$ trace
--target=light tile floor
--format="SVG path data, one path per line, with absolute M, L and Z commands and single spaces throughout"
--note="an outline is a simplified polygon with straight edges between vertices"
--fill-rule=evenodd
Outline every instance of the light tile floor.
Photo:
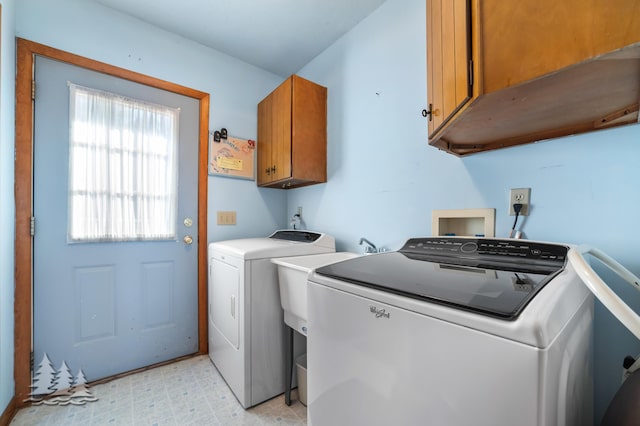
M 208 357 L 204 355 L 181 361 L 90 387 L 90 391 L 99 400 L 78 406 L 32 406 L 21 409 L 11 422 L 11 426 L 37 425 L 216 425 L 306 425 L 306 408 L 296 398 L 297 392 L 292 393 L 292 406 L 286 406 L 283 394 L 248 410 L 244 410 Z

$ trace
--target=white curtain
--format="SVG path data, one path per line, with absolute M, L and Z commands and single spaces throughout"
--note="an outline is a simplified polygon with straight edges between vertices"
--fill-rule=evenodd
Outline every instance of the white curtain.
M 98 90 L 70 84 L 69 222 L 68 227 L 68 242 L 167 240 L 176 240 L 178 143 L 179 110 L 149 103 Z

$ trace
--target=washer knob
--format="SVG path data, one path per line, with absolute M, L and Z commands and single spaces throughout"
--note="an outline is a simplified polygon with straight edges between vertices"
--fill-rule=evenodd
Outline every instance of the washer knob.
M 473 242 L 467 242 L 462 245 L 460 249 L 463 253 L 471 253 L 476 251 L 477 249 L 477 243 Z

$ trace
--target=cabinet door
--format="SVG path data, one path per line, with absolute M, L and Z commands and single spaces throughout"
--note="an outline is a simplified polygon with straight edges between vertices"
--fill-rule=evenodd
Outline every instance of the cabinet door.
M 428 122 L 429 137 L 439 130 L 471 97 L 471 73 L 470 0 L 427 0 L 427 76 L 428 102 L 432 113 Z
M 284 179 L 291 176 L 291 149 L 292 109 L 292 78 L 291 77 L 272 92 L 271 97 L 273 102 L 271 115 L 272 135 L 271 162 L 272 161 L 270 181 L 274 181 Z
M 271 166 L 272 168 L 271 154 L 273 142 L 272 137 L 272 112 L 273 100 L 270 95 L 258 104 L 258 129 L 257 152 L 258 158 L 257 173 L 258 185 L 262 185 L 271 181 Z

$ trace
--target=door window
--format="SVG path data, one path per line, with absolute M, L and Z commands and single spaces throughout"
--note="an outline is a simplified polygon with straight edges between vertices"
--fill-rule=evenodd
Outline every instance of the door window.
M 164 240 L 176 240 L 178 135 L 179 109 L 154 104 L 95 89 L 70 84 L 70 112 L 69 205 L 68 242 Z

